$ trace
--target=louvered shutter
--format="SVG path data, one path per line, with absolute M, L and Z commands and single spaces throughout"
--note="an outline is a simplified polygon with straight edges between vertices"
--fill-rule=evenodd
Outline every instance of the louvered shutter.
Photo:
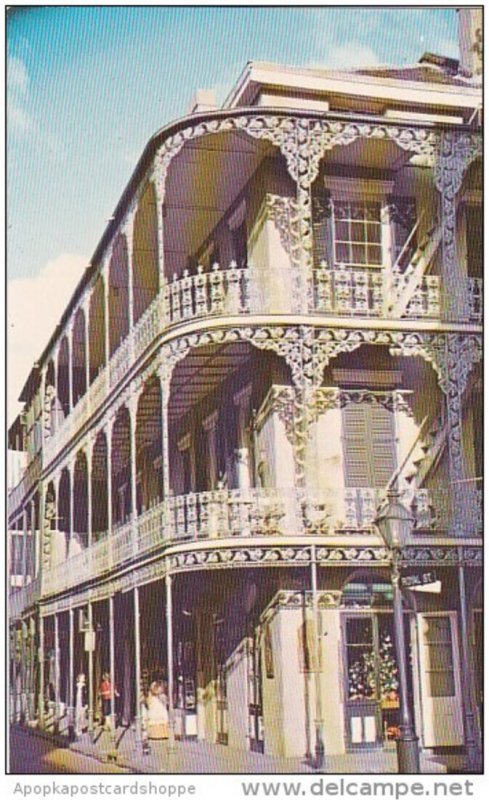
M 343 408 L 343 443 L 345 470 L 345 486 L 350 487 L 370 487 L 369 455 L 368 430 L 368 414 L 369 408 L 361 404 L 350 403 Z
M 332 216 L 331 199 L 328 192 L 324 192 L 320 195 L 313 196 L 313 255 L 314 265 L 316 268 L 320 266 L 321 262 L 326 261 L 327 265 L 332 267 L 334 263 L 334 248 L 333 239 Z
M 368 405 L 364 403 L 348 403 L 343 410 L 343 445 L 345 469 L 345 486 L 350 487 L 385 487 L 392 475 L 396 466 L 394 432 L 394 420 L 392 412 L 380 405 Z

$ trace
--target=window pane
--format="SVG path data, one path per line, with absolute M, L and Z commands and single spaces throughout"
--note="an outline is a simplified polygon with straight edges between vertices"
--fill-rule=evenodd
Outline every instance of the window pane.
M 369 618 L 348 618 L 346 624 L 346 635 L 348 644 L 371 644 L 373 640 L 373 635 L 372 620 Z
M 451 634 L 450 619 L 447 617 L 425 617 L 424 622 L 424 628 L 425 640 L 428 645 L 432 644 L 451 643 Z
M 362 245 L 352 245 L 352 263 L 357 264 L 362 264 L 366 263 L 366 248 Z
M 431 697 L 451 697 L 455 696 L 455 685 L 453 672 L 428 672 L 429 683 L 428 694 Z
M 337 244 L 336 249 L 336 260 L 340 262 L 346 263 L 350 263 L 349 250 L 349 246 L 346 244 Z
M 427 669 L 432 670 L 437 670 L 448 671 L 452 670 L 451 647 L 450 645 L 439 645 L 435 646 L 429 646 L 426 653 Z
M 348 222 L 339 221 L 336 222 L 335 231 L 337 241 L 349 241 L 349 226 Z
M 366 206 L 366 219 L 373 221 L 380 221 L 380 203 L 371 203 Z
M 351 242 L 365 242 L 365 237 L 364 222 L 351 222 Z
M 369 222 L 371 223 L 366 223 L 366 230 L 367 240 L 371 243 L 380 243 L 381 239 L 381 225 L 373 223 Z
M 380 247 L 375 245 L 370 245 L 367 250 L 368 254 L 368 262 L 366 263 L 373 264 L 382 264 L 382 251 Z

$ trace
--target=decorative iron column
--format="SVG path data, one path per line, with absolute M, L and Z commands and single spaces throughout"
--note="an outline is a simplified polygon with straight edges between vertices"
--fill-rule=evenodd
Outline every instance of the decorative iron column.
M 314 721 L 315 735 L 315 753 L 314 766 L 320 772 L 324 766 L 325 745 L 324 747 L 324 726 L 322 700 L 321 673 L 321 657 L 320 624 L 318 603 L 317 570 L 316 545 L 311 545 L 311 579 L 314 645 L 314 678 L 315 700 L 315 717 Z
M 167 661 L 168 683 L 168 702 L 169 724 L 169 750 L 173 750 L 175 742 L 175 726 L 174 703 L 174 679 L 173 656 L 173 620 L 172 597 L 172 577 L 168 572 L 165 576 L 166 602 L 166 620 L 167 642 Z
M 142 734 L 142 717 L 141 713 L 142 709 L 141 665 L 140 660 L 140 616 L 139 589 L 136 585 L 134 588 L 134 629 L 135 655 L 135 686 L 136 708 L 136 717 L 135 721 L 136 727 L 136 740 L 137 744 L 142 744 L 143 739 Z
M 458 570 L 459 592 L 461 646 L 460 650 L 461 662 L 461 684 L 464 715 L 464 734 L 467 757 L 467 765 L 470 772 L 475 773 L 482 773 L 482 750 L 478 735 L 473 698 L 474 694 L 472 685 L 473 679 L 473 673 L 468 655 L 469 639 L 469 629 L 467 607 L 468 602 L 466 588 L 466 580 L 464 564 L 463 547 L 458 547 Z
M 70 606 L 69 611 L 69 675 L 68 698 L 68 737 L 70 741 L 73 741 L 75 736 L 74 713 L 74 610 Z
M 54 730 L 56 734 L 59 730 L 60 708 L 60 658 L 59 635 L 59 618 L 58 613 L 54 612 L 54 654 L 55 658 L 54 669 L 54 677 L 55 681 L 54 692 Z
M 456 234 L 457 196 L 468 168 L 474 159 L 483 152 L 481 134 L 471 132 L 443 131 L 440 149 L 434 164 L 434 179 L 435 185 L 440 194 L 442 234 L 443 278 L 447 301 L 446 312 L 449 320 L 456 322 L 468 320 L 467 276 L 456 250 L 457 238 Z
M 41 731 L 44 727 L 45 719 L 44 694 L 44 682 L 45 678 L 44 671 L 44 644 L 45 646 L 44 637 L 44 618 L 40 615 L 39 622 L 39 647 L 38 651 L 39 673 L 38 713 L 39 725 Z
M 110 683 L 111 687 L 110 704 L 111 732 L 115 737 L 116 720 L 115 703 L 115 667 L 114 622 L 114 596 L 110 594 L 109 599 L 109 649 L 110 671 Z
M 87 693 L 88 695 L 88 730 L 90 734 L 93 734 L 94 726 L 94 681 L 93 642 L 94 633 L 93 620 L 93 605 L 90 599 L 88 602 L 88 625 L 90 636 L 88 655 L 88 663 L 89 669 Z

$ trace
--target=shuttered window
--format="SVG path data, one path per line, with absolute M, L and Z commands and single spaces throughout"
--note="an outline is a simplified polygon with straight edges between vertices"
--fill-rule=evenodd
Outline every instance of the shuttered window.
M 386 486 L 396 467 L 394 418 L 393 413 L 380 404 L 348 403 L 343 409 L 343 446 L 345 469 L 345 486 L 350 487 L 363 487 L 382 488 Z

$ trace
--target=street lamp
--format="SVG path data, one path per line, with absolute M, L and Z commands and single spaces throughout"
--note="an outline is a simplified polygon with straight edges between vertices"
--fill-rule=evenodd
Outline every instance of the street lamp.
M 415 732 L 408 700 L 407 681 L 407 669 L 402 605 L 402 592 L 400 584 L 400 564 L 401 550 L 408 542 L 413 526 L 413 519 L 409 512 L 400 501 L 397 491 L 390 489 L 387 494 L 386 503 L 378 512 L 375 522 L 382 538 L 391 555 L 392 565 L 391 577 L 393 589 L 394 628 L 396 652 L 400 682 L 400 734 L 396 741 L 397 748 L 398 770 L 399 774 L 420 773 L 418 738 Z

